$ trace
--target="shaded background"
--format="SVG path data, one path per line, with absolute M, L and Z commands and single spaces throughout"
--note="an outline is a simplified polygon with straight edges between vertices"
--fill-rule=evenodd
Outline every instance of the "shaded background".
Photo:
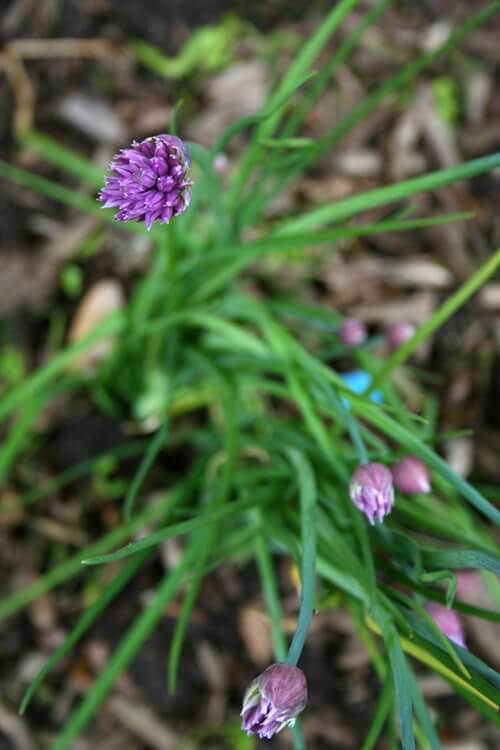
M 261 2 L 97 0 L 4 0 L 0 14 L 2 40 L 0 83 L 0 144 L 2 157 L 67 184 L 75 182 L 15 143 L 26 128 L 34 127 L 105 166 L 115 149 L 131 140 L 166 130 L 176 102 L 183 99 L 179 128 L 183 136 L 210 146 L 230 120 L 261 108 L 267 92 L 331 3 L 266 0 Z M 244 686 L 271 658 L 270 636 L 254 568 L 236 563 L 208 576 L 194 611 L 175 697 L 166 693 L 165 662 L 179 601 L 173 602 L 162 623 L 78 743 L 78 748 L 175 748 L 182 737 L 184 747 L 253 748 L 239 732 L 237 715 Z M 268 219 L 300 211 L 303 204 L 332 201 L 358 191 L 493 152 L 500 147 L 500 18 L 470 36 L 459 50 L 429 69 L 412 86 L 382 106 L 350 134 L 340 149 L 293 184 L 268 211 Z M 97 283 L 106 282 L 109 301 L 126 294 L 148 263 L 149 240 L 100 229 L 99 221 L 5 182 L 0 197 L 0 378 L 9 384 L 40 363 L 74 333 L 75 319 L 85 314 L 83 303 Z M 278 288 L 364 318 L 374 332 L 396 318 L 421 321 L 500 244 L 498 201 L 500 178 L 498 171 L 418 199 L 428 212 L 475 211 L 475 221 L 413 233 L 358 239 L 337 253 L 284 264 L 262 260 L 245 280 L 270 294 Z M 79 462 L 129 441 L 127 426 L 104 416 L 82 396 L 56 400 L 40 417 L 33 446 L 0 495 L 13 506 L 0 520 L 0 593 L 19 588 L 57 560 L 60 547 L 71 552 L 116 523 L 126 482 L 138 466 L 133 456 L 117 466 L 99 466 L 91 475 L 55 492 L 27 512 L 15 501 Z M 77 580 L 37 600 L 25 612 L 0 624 L 0 749 L 46 748 L 141 606 L 165 566 L 172 563 L 178 551 L 174 540 L 167 544 L 42 687 L 23 720 L 15 714 L 21 695 L 51 650 L 59 644 L 92 594 L 92 585 Z M 500 282 L 492 281 L 420 351 L 418 365 L 430 371 L 429 388 L 435 392 L 443 430 L 473 429 L 475 434 L 448 441 L 442 448 L 455 470 L 489 486 L 499 483 L 500 407 Z M 303 660 L 312 692 L 303 723 L 310 748 L 358 749 L 376 702 L 378 684 L 346 613 L 336 611 L 316 617 Z M 397 2 L 363 38 L 359 46 L 308 116 L 303 133 L 315 138 L 375 86 L 409 60 L 443 40 L 456 23 L 481 6 L 480 2 Z M 500 747 L 500 735 L 454 695 L 438 677 L 420 673 L 422 691 L 439 714 L 443 743 L 455 750 L 480 750 Z M 499 668 L 498 627 L 468 618 L 467 641 L 482 658 Z M 298 596 L 288 561 L 278 559 L 284 605 L 292 631 Z M 349 17 L 334 41 L 338 44 L 371 4 L 367 2 Z M 165 484 L 165 468 L 159 465 L 148 479 L 147 493 Z M 244 136 L 238 136 L 227 155 L 226 174 L 245 144 Z M 491 606 L 479 582 L 470 599 Z M 213 26 L 209 40 L 194 35 L 207 23 Z M 270 745 L 291 747 L 286 732 Z

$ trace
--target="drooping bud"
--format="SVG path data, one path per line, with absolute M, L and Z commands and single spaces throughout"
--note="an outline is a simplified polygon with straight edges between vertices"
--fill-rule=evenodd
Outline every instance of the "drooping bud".
M 365 325 L 361 320 L 354 318 L 345 318 L 339 329 L 339 336 L 342 342 L 345 346 L 352 347 L 358 346 L 364 342 L 367 336 L 367 331 Z
M 394 494 L 391 471 L 383 464 L 373 462 L 360 465 L 355 471 L 349 485 L 351 499 L 355 504 L 366 516 L 372 525 L 377 519 L 381 523 L 386 515 L 391 512 L 394 501 Z
M 257 735 L 261 739 L 269 739 L 286 727 L 293 727 L 297 716 L 304 708 L 307 702 L 307 686 L 304 674 L 299 668 L 283 663 L 275 663 L 267 668 L 262 674 L 252 681 L 245 694 L 241 713 L 242 719 L 241 728 L 251 735 Z
M 148 231 L 156 220 L 161 223 L 168 223 L 172 217 L 179 215 L 191 204 L 191 182 L 188 176 L 190 158 L 188 149 L 181 139 L 172 135 L 163 134 L 147 138 L 140 142 L 133 142 L 131 146 L 118 152 L 110 163 L 111 175 L 105 177 L 105 184 L 98 196 L 104 207 L 116 207 L 118 210 L 114 218 L 118 221 L 128 221 L 145 222 Z
M 439 629 L 452 641 L 465 649 L 465 641 L 462 623 L 456 611 L 437 602 L 431 602 L 426 605 L 427 611 Z
M 416 456 L 405 456 L 398 461 L 392 468 L 393 481 L 396 488 L 408 494 L 422 493 L 426 493 L 430 492 L 431 488 L 429 473 L 427 467 Z
M 414 324 L 408 321 L 397 321 L 389 326 L 386 333 L 386 337 L 390 348 L 394 350 L 398 348 L 413 336 L 416 330 Z

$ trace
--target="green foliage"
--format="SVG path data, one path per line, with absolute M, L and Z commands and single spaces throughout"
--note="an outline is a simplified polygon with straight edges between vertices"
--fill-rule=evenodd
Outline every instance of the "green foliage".
M 243 30 L 241 22 L 233 16 L 227 16 L 222 23 L 217 25 L 205 26 L 193 31 L 177 55 L 173 57 L 167 56 L 159 49 L 143 40 L 137 39 L 130 42 L 129 46 L 136 60 L 161 77 L 172 79 L 179 79 L 191 74 L 212 73 L 226 66 L 231 62 L 233 49 L 236 41 L 241 35 Z
M 421 55 L 391 77 L 316 141 L 300 136 L 300 126 L 311 107 L 369 27 L 390 3 L 374 3 L 319 72 L 312 70 L 345 19 L 360 3 L 356 0 L 340 0 L 298 52 L 261 111 L 231 124 L 210 151 L 192 144 L 195 184 L 192 208 L 167 227 L 155 227 L 149 235 L 155 249 L 149 269 L 131 291 L 126 308 L 103 321 L 83 339 L 60 350 L 28 376 L 18 350 L 6 349 L 0 358 L 0 375 L 6 385 L 0 399 L 0 421 L 8 427 L 0 449 L 0 476 L 5 479 L 27 451 L 39 411 L 62 391 L 76 393 L 84 389 L 103 410 L 150 432 L 148 436 L 76 466 L 18 499 L 19 504 L 34 505 L 88 473 L 95 496 L 122 501 L 121 522 L 104 536 L 70 555 L 61 547 L 59 560 L 36 580 L 0 602 L 0 618 L 11 616 L 42 594 L 82 574 L 95 582 L 95 597 L 28 690 L 21 706 L 24 711 L 38 686 L 166 539 L 179 538 L 181 559 L 158 583 L 147 607 L 137 613 L 108 662 L 57 737 L 51 750 L 69 749 L 175 598 L 183 598 L 166 666 L 165 689 L 175 689 L 190 615 L 205 575 L 228 558 L 255 558 L 269 614 L 276 659 L 298 663 L 314 610 L 346 606 L 383 687 L 361 750 L 375 748 L 385 725 L 393 739 L 399 734 L 403 750 L 413 750 L 416 740 L 439 749 L 439 739 L 416 682 L 410 656 L 440 674 L 489 719 L 497 720 L 500 675 L 472 654 L 451 644 L 435 627 L 423 608 L 426 600 L 445 601 L 460 610 L 495 622 L 500 615 L 456 599 L 456 572 L 465 567 L 484 571 L 497 595 L 500 554 L 492 526 L 500 524 L 500 512 L 479 490 L 456 474 L 432 447 L 444 437 L 437 432 L 435 399 L 428 393 L 419 415 L 410 412 L 393 376 L 418 346 L 457 311 L 500 268 L 500 250 L 494 250 L 482 266 L 452 294 L 399 350 L 384 360 L 368 341 L 352 356 L 372 376 L 372 387 L 362 395 L 349 390 L 334 366 L 347 353 L 337 336 L 341 313 L 279 294 L 262 300 L 245 292 L 238 278 L 262 257 L 288 263 L 291 256 L 307 262 L 310 249 L 320 246 L 329 253 L 348 248 L 361 236 L 387 232 L 418 231 L 426 226 L 466 219 L 471 215 L 418 216 L 413 197 L 500 166 L 500 153 L 348 197 L 333 204 L 305 207 L 299 215 L 271 224 L 265 212 L 270 199 L 335 145 L 382 101 L 415 82 L 417 76 L 500 10 L 500 2 L 493 2 L 458 27 L 440 49 Z M 406 452 L 418 455 L 433 472 L 433 493 L 408 500 L 401 496 L 384 524 L 370 528 L 348 497 L 348 481 L 356 465 L 367 458 L 390 464 Z M 87 159 L 34 131 L 22 143 L 88 187 L 83 193 L 0 161 L 0 176 L 102 219 L 102 227 L 92 240 L 89 254 L 100 247 L 112 214 L 98 208 L 93 193 L 102 183 L 102 172 Z M 236 29 L 225 24 L 196 32 L 173 61 L 142 42 L 132 43 L 136 58 L 163 76 L 182 77 L 203 66 L 209 71 L 227 63 Z M 289 646 L 284 634 L 274 551 L 290 557 L 300 572 L 301 601 L 296 633 Z M 77 355 L 110 335 L 116 340 L 113 352 L 92 375 L 77 376 L 68 369 Z M 249 131 L 249 142 L 224 189 L 212 163 L 216 155 L 242 131 Z M 120 472 L 122 459 L 137 458 L 137 470 L 127 486 Z M 395 212 L 369 224 L 361 222 L 365 211 L 379 206 Z M 75 265 L 62 274 L 66 294 L 78 294 Z M 182 477 L 168 463 L 178 447 L 188 458 Z M 241 733 L 235 739 L 229 729 L 223 733 L 233 747 L 250 748 L 256 743 Z M 102 584 L 99 565 L 114 563 L 113 578 Z M 306 747 L 298 725 L 293 735 L 296 748 Z M 146 233 L 140 225 L 120 224 L 122 231 Z M 374 388 L 382 392 L 382 404 L 369 400 Z M 149 498 L 150 484 L 160 493 L 153 503 Z
M 451 127 L 455 125 L 460 113 L 459 93 L 457 84 L 452 78 L 446 77 L 440 77 L 433 82 L 432 87 L 432 92 L 434 99 L 437 113 L 445 123 Z
M 83 287 L 83 273 L 81 268 L 76 264 L 67 264 L 62 270 L 60 280 L 61 287 L 67 296 L 74 299 L 80 295 Z
M 9 387 L 17 385 L 22 381 L 25 375 L 25 366 L 22 352 L 14 346 L 9 345 L 4 347 L 0 352 L 0 377 L 3 382 L 4 387 Z

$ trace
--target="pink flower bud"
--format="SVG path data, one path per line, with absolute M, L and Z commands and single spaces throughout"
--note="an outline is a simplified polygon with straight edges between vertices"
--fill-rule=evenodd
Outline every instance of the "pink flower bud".
M 275 663 L 267 668 L 262 674 L 252 681 L 245 694 L 241 713 L 242 719 L 241 728 L 246 731 L 248 735 L 258 735 L 260 739 L 269 739 L 286 727 L 293 727 L 297 716 L 304 709 L 307 702 L 307 686 L 304 674 L 299 668 L 283 663 Z
M 466 569 L 457 571 L 456 575 L 457 579 L 457 586 L 456 591 L 458 596 L 463 599 L 468 599 L 482 589 L 482 581 L 481 576 L 477 570 L 471 570 Z
M 391 349 L 395 350 L 398 348 L 413 336 L 416 330 L 414 324 L 408 321 L 397 321 L 389 326 L 386 333 L 387 341 Z
M 345 346 L 354 347 L 360 345 L 365 341 L 367 334 L 366 328 L 363 322 L 355 318 L 345 318 L 339 329 L 339 336 L 342 342 Z
M 385 515 L 391 512 L 394 501 L 394 495 L 391 471 L 382 464 L 373 462 L 359 465 L 353 475 L 349 486 L 351 499 L 355 504 L 366 516 L 372 525 L 376 520 L 382 522 Z
M 214 169 L 217 174 L 222 175 L 227 169 L 229 161 L 227 156 L 224 152 L 219 152 L 215 157 L 213 161 L 213 165 Z
M 392 468 L 393 481 L 396 488 L 408 494 L 422 493 L 426 493 L 430 492 L 431 488 L 429 473 L 427 467 L 416 456 L 407 456 L 400 459 Z
M 439 629 L 452 641 L 458 645 L 465 648 L 465 641 L 462 623 L 456 611 L 441 604 L 436 602 L 431 602 L 426 605 L 427 611 Z

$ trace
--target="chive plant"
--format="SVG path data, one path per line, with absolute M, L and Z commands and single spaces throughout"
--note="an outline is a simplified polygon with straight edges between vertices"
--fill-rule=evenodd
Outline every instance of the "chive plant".
M 191 143 L 193 194 L 157 216 L 151 203 L 140 209 L 130 200 L 118 229 L 146 234 L 146 226 L 133 220 L 146 216 L 154 249 L 149 269 L 131 292 L 126 308 L 108 317 L 83 339 L 60 350 L 28 377 L 1 394 L 0 419 L 9 426 L 0 449 L 0 476 L 4 480 L 22 456 L 39 410 L 60 392 L 84 391 L 103 411 L 118 419 L 139 420 L 148 401 L 157 427 L 149 438 L 120 448 L 120 455 L 139 455 L 139 466 L 124 496 L 120 524 L 0 601 L 0 618 L 10 617 L 43 593 L 113 562 L 113 573 L 31 684 L 21 703 L 23 713 L 43 680 L 150 560 L 161 542 L 176 537 L 182 544 L 179 560 L 158 583 L 147 606 L 133 620 L 108 661 L 54 740 L 52 750 L 69 750 L 176 596 L 183 599 L 167 658 L 165 689 L 175 690 L 189 618 L 205 575 L 235 554 L 255 560 L 269 616 L 276 661 L 289 665 L 271 674 L 295 674 L 314 612 L 342 604 L 350 613 L 380 681 L 380 697 L 362 747 L 374 748 L 385 725 L 405 750 L 413 750 L 416 736 L 422 747 L 440 748 L 439 733 L 416 684 L 414 662 L 432 668 L 489 720 L 498 721 L 500 675 L 456 641 L 449 641 L 434 614 L 436 604 L 498 622 L 498 612 L 469 605 L 456 594 L 457 570 L 468 568 L 481 570 L 497 603 L 500 563 L 494 530 L 500 520 L 500 511 L 444 461 L 432 447 L 440 439 L 429 396 L 424 398 L 421 415 L 408 409 L 392 375 L 421 343 L 458 310 L 500 267 L 500 250 L 492 248 L 490 257 L 421 327 L 384 359 L 363 336 L 355 346 L 343 342 L 341 314 L 285 295 L 257 300 L 237 280 L 257 259 L 303 253 L 319 245 L 332 252 L 361 236 L 418 229 L 450 221 L 466 220 L 470 215 L 415 216 L 412 197 L 500 167 L 499 153 L 314 207 L 270 224 L 264 209 L 289 183 L 342 141 L 356 124 L 500 11 L 500 0 L 490 3 L 456 28 L 441 46 L 421 55 L 390 77 L 315 142 L 297 135 L 306 115 L 363 34 L 391 3 L 387 0 L 376 1 L 318 72 L 313 65 L 359 0 L 340 0 L 324 19 L 271 92 L 262 111 L 232 123 L 210 150 Z M 104 184 L 100 168 L 39 132 L 28 132 L 21 142 L 90 188 L 82 193 L 2 161 L 0 176 L 110 223 L 113 212 L 100 209 L 92 194 Z M 393 493 L 388 469 L 406 455 L 426 472 L 425 492 L 391 494 L 382 513 L 371 513 L 372 525 L 360 511 L 367 496 L 349 487 L 352 476 L 372 477 L 369 465 L 382 466 L 385 491 Z M 275 567 L 277 550 L 294 561 L 300 573 L 300 605 L 295 636 L 286 642 Z M 179 445 L 190 455 L 190 462 L 152 501 L 144 502 L 143 485 L 154 464 Z M 93 375 L 74 377 L 67 365 L 95 342 L 113 335 L 115 348 Z M 214 165 L 235 134 L 249 132 L 248 143 L 224 188 Z M 93 468 L 88 461 L 21 499 L 31 506 Z M 353 390 L 336 369 L 336 359 L 348 356 L 369 378 L 362 392 Z M 180 190 L 187 190 L 184 146 L 177 146 L 177 162 Z M 362 220 L 364 211 L 386 206 L 385 217 L 371 223 Z M 117 183 L 108 181 L 110 205 L 117 206 Z M 306 746 L 298 723 L 293 735 L 296 748 Z M 283 714 L 291 726 L 297 710 Z M 141 156 L 153 157 L 148 145 Z M 173 187 L 164 179 L 165 195 Z

